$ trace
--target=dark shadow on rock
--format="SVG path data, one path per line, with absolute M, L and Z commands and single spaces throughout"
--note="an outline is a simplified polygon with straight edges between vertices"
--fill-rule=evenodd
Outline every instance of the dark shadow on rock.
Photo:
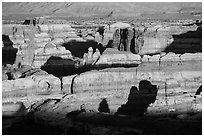
M 128 37 L 128 29 L 126 28 L 124 29 L 120 29 L 120 42 L 118 48 L 119 52 L 120 50 L 123 51 L 127 51 Z
M 132 38 L 130 46 L 130 51 L 134 54 L 136 54 L 135 45 L 135 40 L 134 39 L 136 38 Z
M 133 38 L 131 39 L 130 50 L 133 54 L 136 54 L 137 53 L 135 49 L 135 45 L 136 47 L 135 43 L 136 45 L 135 40 L 136 36 L 135 35 L 135 28 L 133 28 Z
M 22 24 L 23 25 L 30 25 L 31 22 L 30 19 L 26 19 Z
M 152 85 L 151 82 L 150 82 L 146 80 L 141 80 L 139 84 L 139 91 L 138 88 L 136 86 L 132 86 L 130 90 L 130 94 L 129 94 L 127 103 L 122 105 L 123 106 L 119 107 L 116 113 L 117 114 L 131 115 L 138 116 L 143 116 L 144 114 L 144 112 L 146 112 L 149 105 L 149 104 L 154 103 L 156 99 L 157 93 L 158 90 L 156 85 Z
M 189 31 L 185 33 L 178 35 L 172 35 L 174 40 L 164 51 L 165 52 L 173 52 L 177 54 L 192 53 L 202 52 L 202 27 L 198 27 L 196 31 Z M 188 39 L 192 39 L 192 40 L 192 42 L 185 42 L 185 40 L 190 40 Z M 194 39 L 196 39 L 196 41 L 193 40 Z
M 7 65 L 2 66 L 2 77 L 3 75 L 2 79 L 5 80 L 14 80 L 19 78 L 23 78 L 33 75 L 47 75 L 48 73 L 44 71 L 39 68 L 32 68 L 31 66 L 27 65 L 18 65 L 20 66 L 11 65 L 7 64 Z
M 102 35 L 102 41 L 104 37 L 104 30 L 105 30 L 104 26 L 100 26 L 97 31 L 97 33 L 98 31 L 101 37 Z
M 194 22 L 189 24 L 185 24 L 182 26 L 194 26 L 192 25 L 202 26 L 202 21 L 197 20 Z
M 104 47 L 100 42 L 97 46 L 97 48 L 99 49 L 101 56 L 104 51 L 105 51 L 106 47 Z M 110 43 L 113 41 L 110 40 L 107 45 L 107 46 L 112 44 Z
M 59 135 L 63 133 L 63 130 L 58 127 L 55 126 L 55 127 L 47 125 L 44 125 L 40 123 L 36 123 L 34 118 L 33 114 L 28 114 L 22 119 L 23 120 L 18 122 L 14 121 L 11 127 L 4 129 L 2 129 L 2 134 L 5 135 Z M 3 118 L 4 123 L 7 119 Z
M 45 71 L 50 74 L 52 74 L 57 77 L 72 75 L 77 74 L 84 72 L 88 70 L 88 68 L 84 67 L 76 67 L 76 62 L 74 60 L 68 59 L 64 59 L 60 57 L 51 56 L 43 66 L 41 66 L 41 69 Z
M 4 130 L 10 127 L 11 127 L 12 124 L 16 122 L 14 121 L 21 121 L 23 120 L 26 113 L 26 109 L 25 105 L 21 102 L 14 103 L 12 102 L 6 102 L 8 103 L 3 103 L 2 106 L 3 110 L 2 108 L 2 129 Z
M 72 53 L 72 55 L 76 57 L 83 58 L 84 53 L 87 53 L 88 52 L 88 48 L 91 47 L 93 48 L 93 52 L 97 51 L 96 50 L 96 48 L 98 48 L 101 54 L 104 50 L 104 49 L 103 45 L 99 44 L 96 42 L 92 40 L 91 40 L 84 42 L 83 42 L 72 40 L 72 41 L 65 43 L 61 46 L 63 46 Z
M 4 47 L 2 49 L 2 65 L 9 64 L 13 65 L 15 61 L 16 57 L 16 52 L 17 54 L 18 49 L 13 47 L 13 43 L 10 39 L 8 35 L 2 35 L 2 39 Z
M 24 78 L 32 75 L 47 75 L 47 72 L 44 71 L 39 68 L 31 68 L 30 66 L 26 65 L 22 65 L 20 69 L 20 70 L 22 74 L 20 78 Z
M 110 48 L 115 48 L 119 50 L 120 51 L 129 51 L 133 53 L 134 54 L 138 54 L 140 49 L 144 42 L 144 32 L 140 30 L 134 28 L 130 29 L 124 28 L 126 29 L 120 29 L 120 30 L 118 29 L 114 32 L 113 39 L 112 47 Z
M 104 99 L 100 102 L 98 110 L 100 112 L 110 113 L 110 110 L 106 99 Z
M 106 48 L 114 48 L 113 45 L 113 40 L 109 40 L 108 45 L 107 43 Z M 101 43 L 100 42 L 100 44 L 101 44 Z
M 6 102 L 8 103 L 3 103 L 3 110 L 2 110 L 3 112 L 2 117 L 14 117 L 23 116 L 25 112 L 26 109 L 24 104 L 22 103 L 24 102 L 15 102 L 17 103 L 10 102 Z M 12 110 L 10 109 L 13 108 Z
M 201 85 L 196 92 L 195 96 L 196 95 L 200 95 L 202 91 L 202 85 Z

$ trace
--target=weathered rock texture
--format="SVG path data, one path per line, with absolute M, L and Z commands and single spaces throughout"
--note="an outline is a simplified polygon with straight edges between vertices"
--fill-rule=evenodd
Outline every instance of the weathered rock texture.
M 63 94 L 61 92 L 61 83 L 59 78 L 55 77 L 52 75 L 34 75 L 27 77 L 14 80 L 4 80 L 2 83 L 2 92 L 3 102 L 9 102 L 9 101 L 13 102 L 18 101 L 22 101 L 27 105 L 32 105 L 29 103 L 33 103 L 37 100 L 35 99 L 39 99 L 38 96 L 44 95 L 48 96 L 49 95 Z
M 130 52 L 121 52 L 116 49 L 108 48 L 103 52 L 103 53 L 95 64 L 95 67 L 100 67 L 98 68 L 103 67 L 134 67 L 138 66 L 141 62 L 141 57 L 138 55 L 133 54 Z
M 115 29 L 112 35 L 113 36 L 113 40 L 112 47 L 122 51 L 130 51 L 135 54 L 145 55 L 146 54 L 151 54 L 149 55 L 156 54 L 162 52 L 172 52 L 181 54 L 184 53 L 190 53 L 201 52 L 202 48 L 201 44 L 202 42 L 202 26 L 198 25 L 197 26 L 195 22 L 190 25 L 180 24 L 179 23 L 175 25 L 170 23 L 168 24 L 163 23 L 141 26 L 137 26 L 132 29 L 133 28 L 127 28 L 127 30 L 123 29 Z M 124 31 L 128 31 L 127 32 L 123 34 Z
M 37 27 L 20 25 L 3 25 L 3 38 L 3 45 L 4 43 L 3 52 L 3 64 L 15 64 L 28 65 L 36 68 L 40 68 L 51 56 L 55 56 L 65 58 L 72 58 L 72 56 L 70 52 L 63 47 L 62 46 L 67 38 L 77 38 L 74 29 L 72 29 L 70 25 L 54 24 L 56 25 L 39 25 L 37 29 Z M 13 57 L 9 60 L 8 61 L 8 56 L 9 56 Z
M 141 59 L 139 56 L 136 64 L 138 65 L 142 59 L 143 63 L 136 67 L 122 68 L 119 64 L 118 68 L 108 68 L 100 70 L 94 70 L 82 73 L 78 75 L 69 76 L 63 77 L 60 82 L 60 79 L 53 76 L 46 75 L 42 76 L 30 76 L 25 78 L 13 80 L 9 80 L 3 81 L 3 96 L 19 96 L 27 96 L 29 90 L 33 91 L 32 88 L 37 86 L 36 92 L 41 92 L 49 94 L 59 94 L 57 93 L 76 94 L 80 93 L 83 94 L 104 94 L 104 95 L 108 92 L 115 94 L 128 96 L 129 91 L 130 87 L 138 84 L 142 80 L 148 80 L 159 87 L 159 90 L 157 94 L 157 99 L 161 101 L 159 104 L 165 103 L 164 97 L 168 96 L 173 97 L 182 94 L 194 96 L 196 92 L 196 89 L 201 85 L 202 81 L 201 60 L 202 54 L 184 54 L 179 56 L 173 53 L 168 54 L 159 56 L 158 55 L 150 56 L 146 55 Z M 124 66 L 128 66 L 130 58 L 126 54 L 121 54 L 126 58 L 115 58 L 111 56 L 109 60 L 110 64 L 105 61 L 103 65 L 109 66 L 112 65 L 119 60 Z M 105 58 L 109 58 L 108 51 L 111 52 L 112 50 L 107 50 L 101 57 L 101 59 Z M 14 90 L 18 91 L 18 92 L 12 92 L 13 94 L 10 92 Z M 97 67 L 97 63 L 100 62 L 100 58 L 95 66 Z M 24 92 L 26 88 L 28 92 Z M 18 94 L 19 91 L 23 94 Z M 56 79 L 56 83 L 53 79 Z
M 49 95 L 60 94 L 75 94 L 79 104 L 78 107 L 75 103 L 75 109 L 81 106 L 79 105 L 86 102 L 86 108 L 92 110 L 97 111 L 101 99 L 106 98 L 111 112 L 115 112 L 120 105 L 124 104 L 127 100 L 130 89 L 133 86 L 137 86 L 141 80 L 148 80 L 153 84 L 158 86 L 158 90 L 155 101 L 152 105 L 148 107 L 146 114 L 149 115 L 167 115 L 190 112 L 194 112 L 201 111 L 200 101 L 194 102 L 194 96 L 196 91 L 202 82 L 201 67 L 199 56 L 197 56 L 196 60 L 187 60 L 190 61 L 197 62 L 196 70 L 194 67 L 196 66 L 188 66 L 185 60 L 181 65 L 170 63 L 173 65 L 169 67 L 168 61 L 160 61 L 163 66 L 159 66 L 158 60 L 154 60 L 149 62 L 143 62 L 143 64 L 138 67 L 124 68 L 109 68 L 101 70 L 95 70 L 83 73 L 79 75 L 75 75 L 63 77 L 61 82 L 57 77 L 50 78 L 52 77 L 47 78 L 43 76 L 34 76 L 23 79 L 16 80 L 10 81 L 3 81 L 3 94 L 4 100 L 11 98 L 17 98 L 16 96 L 20 95 L 25 97 L 29 100 L 29 95 L 38 95 L 45 94 Z M 154 64 L 155 68 L 148 68 L 148 64 Z M 188 105 L 184 108 L 182 104 Z M 11 87 L 10 91 L 7 87 Z M 34 92 L 34 87 L 37 87 Z M 19 100 L 19 97 L 15 100 Z M 25 99 L 24 102 L 28 102 Z
M 5 26 L 11 29 L 4 31 L 3 40 L 3 65 L 5 65 L 3 71 L 2 94 L 4 103 L 21 101 L 28 109 L 33 111 L 33 115 L 38 123 L 43 122 L 49 125 L 65 125 L 66 121 L 59 123 L 65 117 L 69 119 L 74 117 L 79 120 L 84 120 L 90 122 L 90 118 L 86 115 L 96 116 L 96 112 L 107 112 L 111 115 L 98 114 L 99 120 L 92 118 L 93 122 L 103 123 L 103 118 L 110 118 L 115 121 L 113 125 L 121 122 L 116 122 L 120 116 L 116 118 L 111 114 L 118 112 L 117 114 L 149 115 L 151 116 L 176 115 L 202 112 L 202 101 L 200 93 L 196 90 L 202 86 L 202 53 L 199 53 L 201 48 L 201 39 L 200 35 L 201 29 L 195 26 L 180 28 L 172 26 L 136 27 L 128 32 L 127 39 L 122 41 L 119 34 L 111 32 L 105 32 L 104 37 L 95 35 L 95 42 L 91 32 L 77 36 L 73 29 L 68 25 L 39 25 L 38 28 L 26 26 Z M 139 83 L 145 80 L 150 82 L 156 90 L 156 92 L 147 92 L 141 89 Z M 5 106 L 4 114 L 11 114 L 7 108 L 15 107 L 14 112 L 19 108 L 18 104 L 12 104 L 9 106 Z M 105 99 L 106 105 L 106 109 L 101 107 Z M 136 87 L 140 89 L 133 92 L 131 89 Z M 192 52 L 187 50 L 193 46 Z M 127 125 L 129 119 L 124 119 Z M 193 37 L 189 39 L 191 33 Z M 181 45 L 191 45 L 186 47 Z M 149 102 L 148 97 L 152 97 Z M 190 33 L 189 30 L 195 30 Z M 180 119 L 184 116 L 178 116 Z M 143 112 L 138 114 L 137 111 Z

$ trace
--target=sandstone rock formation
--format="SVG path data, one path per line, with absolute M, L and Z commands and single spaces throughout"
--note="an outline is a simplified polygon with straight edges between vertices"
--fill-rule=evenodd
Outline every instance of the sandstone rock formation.
M 38 25 L 38 28 L 40 32 L 47 32 L 51 31 L 56 32 L 61 32 L 72 31 L 73 30 L 70 25 L 66 24 L 55 24 L 51 25 L 52 24 L 48 25 Z
M 159 25 L 151 24 L 144 26 L 139 25 L 133 28 L 129 28 L 125 31 L 126 35 L 122 36 L 119 31 L 105 30 L 103 35 L 96 33 L 95 38 L 93 34 L 97 30 L 89 29 L 83 31 L 80 36 L 76 34 L 75 30 L 68 24 L 44 24 L 36 27 L 16 25 L 12 26 L 5 26 L 6 30 L 3 29 L 4 34 L 3 39 L 3 49 L 2 94 L 4 103 L 21 101 L 29 111 L 31 111 L 37 123 L 45 123 L 53 126 L 66 125 L 71 126 L 68 129 L 73 126 L 73 119 L 81 121 L 85 120 L 89 122 L 104 124 L 104 117 L 113 120 L 113 125 L 122 124 L 131 125 L 132 120 L 127 116 L 122 117 L 119 115 L 128 115 L 131 113 L 134 119 L 136 115 L 155 116 L 175 116 L 179 119 L 199 119 L 200 115 L 193 117 L 184 114 L 189 113 L 202 113 L 202 93 L 196 91 L 202 83 L 202 61 L 200 29 L 196 26 L 187 26 Z M 148 95 L 146 88 L 147 84 L 142 88 L 140 82 L 142 81 L 148 81 L 152 83 L 150 90 L 154 85 L 157 85 L 158 91 Z M 184 45 L 188 45 L 187 48 L 189 48 L 195 45 L 195 49 L 191 52 L 185 49 Z M 94 127 L 90 132 L 95 133 L 99 128 Z M 111 115 L 119 110 L 117 116 Z M 134 89 L 130 88 L 139 86 L 139 90 Z M 10 110 L 10 106 L 6 106 L 6 110 Z M 104 133 L 108 131 L 104 128 L 102 128 Z M 191 33 L 195 37 L 189 38 Z
M 104 51 L 103 55 L 100 56 L 99 60 L 95 63 L 95 67 L 109 67 L 124 66 L 128 67 L 129 66 L 138 66 L 136 65 L 140 64 L 140 57 L 139 55 L 135 55 L 131 53 L 127 53 L 129 52 L 122 54 L 121 55 L 119 51 L 118 53 L 116 48 L 116 50 L 112 49 L 109 49 L 109 48 Z M 112 53 L 109 53 L 110 52 Z

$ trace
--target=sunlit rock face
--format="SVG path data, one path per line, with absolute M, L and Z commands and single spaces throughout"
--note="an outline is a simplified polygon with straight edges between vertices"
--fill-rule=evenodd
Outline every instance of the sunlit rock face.
M 74 22 L 62 20 L 48 19 L 43 17 L 38 20 L 35 26 L 28 18 L 20 25 L 3 25 L 2 36 L 2 93 L 3 121 L 3 130 L 12 128 L 16 126 L 19 130 L 19 123 L 23 124 L 23 130 L 27 127 L 32 126 L 32 122 L 38 125 L 33 129 L 51 133 L 55 132 L 63 134 L 149 134 L 152 132 L 161 130 L 160 134 L 165 133 L 172 133 L 171 129 L 175 127 L 181 127 L 185 129 L 184 133 L 199 126 L 202 116 L 202 43 L 202 23 L 193 21 L 174 22 L 166 21 L 152 21 L 146 20 L 142 22 L 132 20 L 121 23 L 117 27 L 113 27 L 116 21 L 109 18 L 102 22 L 100 21 L 104 19 Z M 109 17 L 115 14 L 115 11 L 110 11 Z M 195 133 L 201 133 L 199 127 Z M 145 132 L 147 128 L 151 128 L 149 132 Z M 72 6 L 68 4 L 63 6 L 67 7 Z M 161 15 L 166 17 L 166 12 Z M 41 125 L 46 126 L 41 129 Z M 104 29 L 100 30 L 101 25 Z M 48 126 L 53 128 L 49 130 Z

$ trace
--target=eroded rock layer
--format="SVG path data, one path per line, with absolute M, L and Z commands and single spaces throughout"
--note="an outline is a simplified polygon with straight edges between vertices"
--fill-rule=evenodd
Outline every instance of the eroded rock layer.
M 128 118 L 133 118 L 133 121 L 138 122 L 138 117 L 144 116 L 177 116 L 178 119 L 199 119 L 202 111 L 202 54 L 201 37 L 202 27 L 194 24 L 187 26 L 183 25 L 165 24 L 159 25 L 136 26 L 134 29 L 128 28 L 127 30 L 105 29 L 103 35 L 93 29 L 79 31 L 74 29 L 69 24 L 39 25 L 36 27 L 17 25 L 7 25 L 3 26 L 3 52 L 2 91 L 3 111 L 4 117 L 16 117 L 24 118 L 28 111 L 32 115 L 37 123 L 64 128 L 70 131 L 73 127 L 73 121 L 80 121 L 97 124 L 107 124 L 103 119 L 109 118 L 113 126 L 122 124 L 133 126 Z M 8 121 L 8 128 L 15 121 Z M 101 128 L 89 130 L 94 133 Z M 134 133 L 141 134 L 139 130 Z M 117 31 L 123 31 L 122 35 Z M 107 128 L 102 130 L 106 132 Z M 189 114 L 193 114 L 192 118 Z

